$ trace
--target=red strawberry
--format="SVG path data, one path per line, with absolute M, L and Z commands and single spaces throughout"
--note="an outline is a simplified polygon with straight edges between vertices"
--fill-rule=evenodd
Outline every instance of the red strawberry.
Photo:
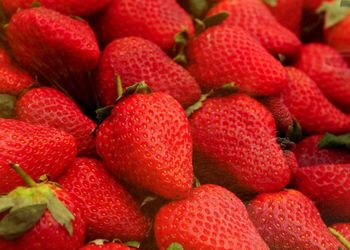
M 244 205 L 234 194 L 219 186 L 211 185 L 205 185 L 197 188 L 192 191 L 189 197 L 183 200 L 173 202 L 161 208 L 156 216 L 154 227 L 157 244 L 160 250 L 170 249 L 169 246 L 173 243 L 179 243 L 184 248 L 175 248 L 178 249 L 201 249 L 205 250 L 216 249 L 250 249 L 259 250 L 268 249 L 265 242 L 263 241 L 250 220 Z
M 10 95 L 17 96 L 21 93 L 22 90 L 34 83 L 34 79 L 27 73 L 19 69 L 18 69 L 11 65 L 1 65 L 0 68 L 0 94 L 6 94 Z
M 324 44 L 313 43 L 303 46 L 298 60 L 295 66 L 303 71 L 316 82 L 318 86 L 326 97 L 337 106 L 345 110 L 350 111 L 350 69 L 347 63 L 336 50 Z
M 350 241 L 350 223 L 338 223 L 331 226 L 333 228 L 343 236 L 349 241 Z
M 164 50 L 170 50 L 174 44 L 174 35 L 185 29 L 187 29 L 191 35 L 194 28 L 190 17 L 178 4 L 175 0 L 152 0 L 152 2 L 145 0 L 114 0 L 104 12 L 102 12 L 97 22 L 97 31 L 105 45 L 117 38 L 132 36 L 138 36 L 154 42 Z
M 292 114 L 299 122 L 303 130 L 309 133 L 323 133 L 327 132 L 339 134 L 340 133 L 345 133 L 350 131 L 350 116 L 345 115 L 326 99 L 326 98 L 318 87 L 317 84 L 304 73 L 296 68 L 291 67 L 287 67 L 286 70 L 289 76 L 288 86 L 282 91 L 282 95 L 284 102 Z
M 107 250 L 131 250 L 136 248 L 131 248 L 123 244 L 115 243 L 107 243 L 97 244 L 91 243 L 79 249 L 80 250 L 100 250 L 98 249 Z
M 5 66 L 10 65 L 11 65 L 11 61 L 10 57 L 7 53 L 3 48 L 0 48 L 0 65 L 1 67 L 7 65 Z
M 283 152 L 278 144 L 275 136 L 276 130 L 273 117 L 264 106 L 255 100 L 243 94 L 235 94 L 230 96 L 210 98 L 205 101 L 202 108 L 193 113 L 190 118 L 194 147 L 194 160 L 196 168 L 196 176 L 202 181 L 209 183 L 217 183 L 233 190 L 236 194 L 241 195 L 280 190 L 288 184 L 290 177 L 290 170 L 283 156 Z
M 292 175 L 294 175 L 298 169 L 299 167 L 297 159 L 295 155 L 292 151 L 286 150 L 284 152 L 283 150 L 285 160 L 291 171 Z
M 60 129 L 74 136 L 76 140 L 79 154 L 86 155 L 94 155 L 95 151 L 95 147 L 94 136 L 91 134 L 96 126 L 95 123 L 82 113 L 77 105 L 71 99 L 55 89 L 46 87 L 35 88 L 28 91 L 17 101 L 16 110 L 16 115 L 18 119 L 29 123 L 36 124 L 46 125 Z
M 350 164 L 350 156 L 349 152 L 345 149 L 341 148 L 326 148 L 320 149 L 318 145 L 322 139 L 322 135 L 315 135 L 313 136 L 307 137 L 301 141 L 296 144 L 295 148 L 292 150 L 297 158 L 298 163 L 301 167 L 314 165 L 325 164 Z
M 111 115 L 102 123 L 97 132 L 96 143 L 97 151 L 110 171 L 117 176 L 134 185 L 171 199 L 181 198 L 187 195 L 191 188 L 193 179 L 192 158 L 192 143 L 189 124 L 184 111 L 178 102 L 168 95 L 161 93 L 152 93 L 147 95 L 143 94 L 134 94 L 119 101 L 114 108 Z
M 29 187 L 19 187 L 9 193 L 5 196 L 0 196 L 1 210 L 2 216 L 0 220 L 0 249 L 13 250 L 75 250 L 84 244 L 86 225 L 83 215 L 82 209 L 77 201 L 76 197 L 53 183 L 43 183 L 37 184 L 27 175 L 22 171 L 16 163 L 11 165 L 21 176 L 26 182 Z M 8 171 L 12 171 L 8 165 Z
M 297 35 L 299 34 L 300 30 L 300 25 L 302 17 L 303 3 L 304 0 L 263 0 L 266 4 L 270 11 L 274 16 L 278 22 L 291 31 Z
M 128 192 L 120 185 L 112 179 L 99 161 L 87 158 L 79 158 L 74 161 L 64 176 L 60 178 L 59 183 L 70 192 L 78 197 L 81 203 L 85 208 L 85 212 L 88 228 L 87 237 L 90 239 L 100 238 L 113 240 L 117 238 L 121 240 L 142 240 L 146 235 L 149 226 L 149 222 L 141 213 L 136 203 Z
M 0 193 L 8 192 L 17 186 L 23 184 L 23 181 L 12 171 L 8 168 L 8 161 L 20 164 L 26 172 L 36 179 L 45 174 L 49 175 L 50 178 L 54 179 L 58 177 L 74 159 L 77 152 L 75 140 L 72 136 L 62 131 L 44 126 L 34 125 L 20 121 L 0 118 L 0 174 L 1 178 L 0 187 Z
M 331 235 L 321 218 L 317 209 L 311 200 L 298 191 L 292 190 L 285 190 L 280 192 L 260 194 L 249 203 L 247 207 L 250 217 L 261 235 L 265 241 L 269 246 L 271 250 L 281 250 L 279 249 L 293 250 L 297 249 L 310 250 L 336 249 L 341 246 L 337 239 Z
M 304 194 L 314 201 L 319 209 L 322 216 L 328 221 L 350 221 L 350 164 L 340 164 L 338 165 L 318 165 L 300 168 L 295 175 L 294 180 L 294 186 Z
M 40 0 L 41 6 L 58 11 L 64 14 L 70 15 L 83 16 L 87 16 L 95 13 L 101 10 L 111 2 L 111 0 L 83 0 L 85 1 L 77 0 Z M 25 9 L 30 8 L 33 4 L 33 0 L 1 0 L 4 10 L 9 14 L 13 14 L 20 9 Z
M 149 41 L 135 37 L 130 37 L 119 39 L 112 42 L 104 51 L 99 65 L 98 84 L 99 95 L 103 105 L 111 105 L 117 97 L 115 78 L 118 74 L 123 82 L 124 88 L 137 82 L 145 81 L 153 91 L 157 91 L 164 92 L 172 96 L 176 99 L 184 106 L 188 106 L 198 100 L 200 95 L 200 90 L 198 85 L 189 73 L 170 59 L 158 46 Z
M 241 29 L 237 27 L 224 27 L 220 25 L 208 29 L 190 42 L 188 49 L 189 65 L 188 69 L 192 75 L 196 78 L 202 89 L 205 91 L 220 87 L 224 84 L 233 82 L 240 90 L 249 94 L 258 95 L 271 95 L 279 93 L 286 83 L 286 74 L 281 64 L 274 58 L 259 44 L 251 37 Z
M 266 6 L 259 0 L 225 0 L 220 2 L 209 11 L 208 16 L 224 11 L 230 12 L 230 16 L 225 21 L 223 25 L 230 27 L 239 26 L 255 38 L 269 51 L 273 54 L 282 54 L 288 56 L 293 56 L 297 54 L 301 44 L 297 36 L 277 22 Z

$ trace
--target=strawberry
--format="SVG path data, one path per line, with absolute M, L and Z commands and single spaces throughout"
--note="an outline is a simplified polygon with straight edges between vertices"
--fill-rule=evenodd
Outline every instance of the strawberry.
M 292 151 L 288 150 L 284 150 L 283 153 L 284 153 L 284 157 L 288 166 L 289 166 L 290 170 L 292 174 L 293 175 L 294 175 L 299 167 L 297 159 L 295 155 Z
M 0 197 L 0 201 L 1 207 L 0 211 L 2 214 L 0 221 L 0 249 L 13 250 L 59 250 L 63 249 L 68 250 L 74 250 L 82 246 L 84 242 L 86 227 L 82 209 L 77 201 L 76 197 L 53 183 L 36 183 L 20 168 L 18 164 L 10 164 L 25 181 L 29 187 L 18 187 L 6 195 Z M 8 165 L 8 171 L 12 171 Z
M 128 192 L 120 185 L 112 179 L 99 161 L 87 158 L 77 158 L 70 166 L 64 176 L 59 179 L 59 183 L 70 192 L 78 197 L 80 201 L 84 206 L 88 228 L 87 237 L 90 239 L 102 238 L 112 240 L 116 238 L 123 240 L 142 240 L 146 235 L 149 226 L 149 222 L 141 213 L 136 203 Z
M 315 136 L 310 136 L 297 143 L 293 150 L 294 153 L 301 168 L 302 167 L 323 164 L 350 164 L 350 156 L 347 150 L 342 148 L 326 148 L 320 149 L 318 146 L 322 138 L 322 135 L 313 135 Z
M 80 248 L 79 250 L 97 250 L 101 249 L 104 250 L 131 250 L 136 248 L 131 248 L 123 244 L 117 243 L 104 243 L 100 244 L 100 243 L 97 244 L 93 242 L 93 243 L 88 244 L 85 246 Z
M 237 27 L 225 27 L 220 25 L 208 29 L 192 40 L 189 45 L 188 50 L 189 65 L 188 70 L 197 80 L 203 90 L 208 91 L 214 88 L 220 87 L 224 84 L 233 82 L 242 91 L 254 95 L 273 95 L 279 93 L 286 83 L 286 74 L 281 64 L 274 58 L 257 42 L 244 31 Z M 269 65 L 268 69 L 265 65 Z
M 286 67 L 286 70 L 289 76 L 288 86 L 282 91 L 282 95 L 284 102 L 292 114 L 298 120 L 304 132 L 311 133 L 323 133 L 327 132 L 339 134 L 340 133 L 345 133 L 350 131 L 350 116 L 346 115 L 335 107 L 323 94 L 314 81 L 301 71 L 292 67 Z
M 178 4 L 175 0 L 152 0 L 152 2 L 145 0 L 113 0 L 111 4 L 101 13 L 97 21 L 96 30 L 104 44 L 107 44 L 117 38 L 132 36 L 138 36 L 144 38 L 153 42 L 165 50 L 168 51 L 174 46 L 174 35 L 186 28 L 191 35 L 194 29 L 191 18 Z
M 314 43 L 303 46 L 301 53 L 295 66 L 306 73 L 309 77 L 315 81 L 325 96 L 338 107 L 343 109 L 346 111 L 350 111 L 350 69 L 347 63 L 339 53 L 334 49 L 324 44 Z
M 301 44 L 297 36 L 277 22 L 277 21 L 264 4 L 259 0 L 225 0 L 221 1 L 209 11 L 208 16 L 210 16 L 223 11 L 227 11 L 230 15 L 224 22 L 222 25 L 230 27 L 239 26 L 259 41 L 267 50 L 273 54 L 282 54 L 288 56 L 294 56 L 297 54 Z
M 259 250 L 268 249 L 267 245 L 262 239 L 251 222 L 243 203 L 232 193 L 222 187 L 214 185 L 206 185 L 195 188 L 186 199 L 172 202 L 161 208 L 156 216 L 154 227 L 157 244 L 160 250 L 171 249 L 201 249 L 205 250 L 214 249 L 250 249 Z M 176 243 L 184 248 L 168 248 L 169 246 L 174 245 Z
M 136 37 L 129 37 L 118 39 L 110 43 L 104 51 L 99 65 L 98 80 L 98 92 L 103 105 L 111 105 L 117 96 L 115 79 L 117 75 L 121 77 L 124 87 L 130 86 L 136 82 L 145 81 L 153 91 L 159 91 L 171 95 L 181 103 L 184 107 L 188 106 L 198 100 L 200 95 L 200 90 L 198 85 L 191 75 L 184 69 L 171 60 L 158 46 L 149 41 Z
M 97 12 L 107 6 L 112 0 L 83 0 L 85 1 L 77 0 L 40 0 L 40 5 L 47 8 L 52 9 L 67 15 L 88 16 Z M 23 9 L 31 8 L 35 1 L 31 0 L 0 0 L 1 3 L 5 11 L 9 14 L 15 14 L 18 10 Z
M 329 164 L 331 165 L 316 165 L 308 167 L 303 167 L 298 170 L 294 177 L 294 187 L 313 200 L 319 209 L 321 214 L 325 219 L 327 221 L 350 221 L 350 164 L 341 164 L 335 165 Z
M 297 249 L 309 250 L 322 249 L 336 249 L 341 246 L 337 239 L 331 235 L 321 218 L 317 209 L 311 200 L 298 191 L 292 190 L 279 191 L 281 192 L 260 194 L 249 203 L 247 207 L 250 217 L 262 237 L 269 246 L 271 250 L 288 249 L 292 250 Z
M 264 106 L 257 101 L 243 94 L 236 94 L 224 97 L 215 97 L 207 99 L 203 104 L 202 108 L 193 113 L 190 118 L 194 148 L 194 164 L 196 167 L 196 176 L 202 181 L 206 183 L 216 183 L 227 187 L 237 194 L 241 196 L 263 192 L 267 192 L 280 190 L 288 184 L 290 177 L 290 170 L 284 159 L 283 152 L 277 142 L 276 133 L 276 129 L 272 115 Z
M 11 61 L 10 57 L 6 51 L 4 50 L 6 49 L 0 48 L 0 65 L 1 67 L 7 65 L 11 65 L 12 62 Z
M 298 35 L 300 31 L 300 26 L 302 17 L 303 3 L 304 0 L 292 0 L 294 1 L 286 0 L 263 0 L 266 4 L 270 11 L 279 23 L 283 25 L 283 26 L 291 31 L 295 34 Z
M 303 5 L 305 9 L 312 11 L 316 11 L 322 4 L 326 2 L 330 2 L 334 0 L 303 0 Z
M 74 136 L 76 140 L 79 154 L 86 155 L 94 155 L 95 149 L 95 143 L 92 133 L 96 126 L 95 123 L 82 113 L 77 105 L 68 97 L 59 91 L 48 87 L 42 87 L 40 88 L 35 88 L 28 91 L 17 101 L 16 108 L 16 115 L 18 119 L 28 123 L 46 125 L 60 129 Z
M 155 193 L 170 199 L 181 198 L 187 195 L 191 188 L 193 178 L 192 155 L 192 143 L 189 123 L 181 106 L 175 99 L 163 93 L 157 92 L 149 94 L 134 94 L 121 99 L 113 109 L 111 115 L 103 121 L 97 132 L 96 141 L 96 145 L 97 151 L 103 160 L 107 168 L 114 174 L 127 182 Z
M 1 178 L 0 187 L 0 194 L 8 192 L 17 186 L 23 184 L 23 181 L 12 171 L 8 168 L 8 161 L 20 164 L 26 172 L 36 179 L 45 174 L 46 174 L 53 180 L 63 173 L 66 168 L 74 159 L 77 152 L 76 145 L 74 137 L 62 131 L 44 126 L 34 125 L 20 121 L 0 118 L 0 174 Z
M 10 95 L 17 96 L 21 93 L 21 91 L 33 84 L 35 81 L 29 74 L 9 64 L 7 65 L 0 65 L 0 94 L 6 94 Z

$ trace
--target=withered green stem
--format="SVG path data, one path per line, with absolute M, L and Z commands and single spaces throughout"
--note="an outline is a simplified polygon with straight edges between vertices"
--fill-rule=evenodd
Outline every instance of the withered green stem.
M 26 183 L 29 187 L 33 187 L 37 186 L 37 184 L 23 169 L 17 164 L 11 162 L 8 164 L 12 167 L 11 168 L 15 170 L 17 174 L 21 176 L 21 177 Z

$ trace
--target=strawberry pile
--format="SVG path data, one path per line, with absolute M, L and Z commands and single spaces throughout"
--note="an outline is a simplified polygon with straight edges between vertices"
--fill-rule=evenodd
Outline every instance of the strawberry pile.
M 0 0 L 0 250 L 126 250 L 130 249 L 161 250 L 347 250 L 350 246 L 350 1 L 342 0 L 15 0 Z

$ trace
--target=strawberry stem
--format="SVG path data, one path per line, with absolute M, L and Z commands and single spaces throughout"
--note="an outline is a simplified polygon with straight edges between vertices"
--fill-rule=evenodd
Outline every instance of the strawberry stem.
M 120 75 L 117 75 L 116 77 L 117 93 L 118 98 L 122 97 L 123 93 L 123 89 L 122 82 Z
M 29 187 L 33 187 L 37 186 L 37 184 L 23 169 L 17 164 L 11 162 L 8 164 L 12 167 L 11 168 L 15 170 L 17 174 L 21 176 L 21 177 L 26 183 Z
M 343 244 L 346 248 L 350 250 L 350 242 L 341 234 L 333 228 L 331 227 L 329 227 L 329 231 L 339 240 L 341 244 Z

